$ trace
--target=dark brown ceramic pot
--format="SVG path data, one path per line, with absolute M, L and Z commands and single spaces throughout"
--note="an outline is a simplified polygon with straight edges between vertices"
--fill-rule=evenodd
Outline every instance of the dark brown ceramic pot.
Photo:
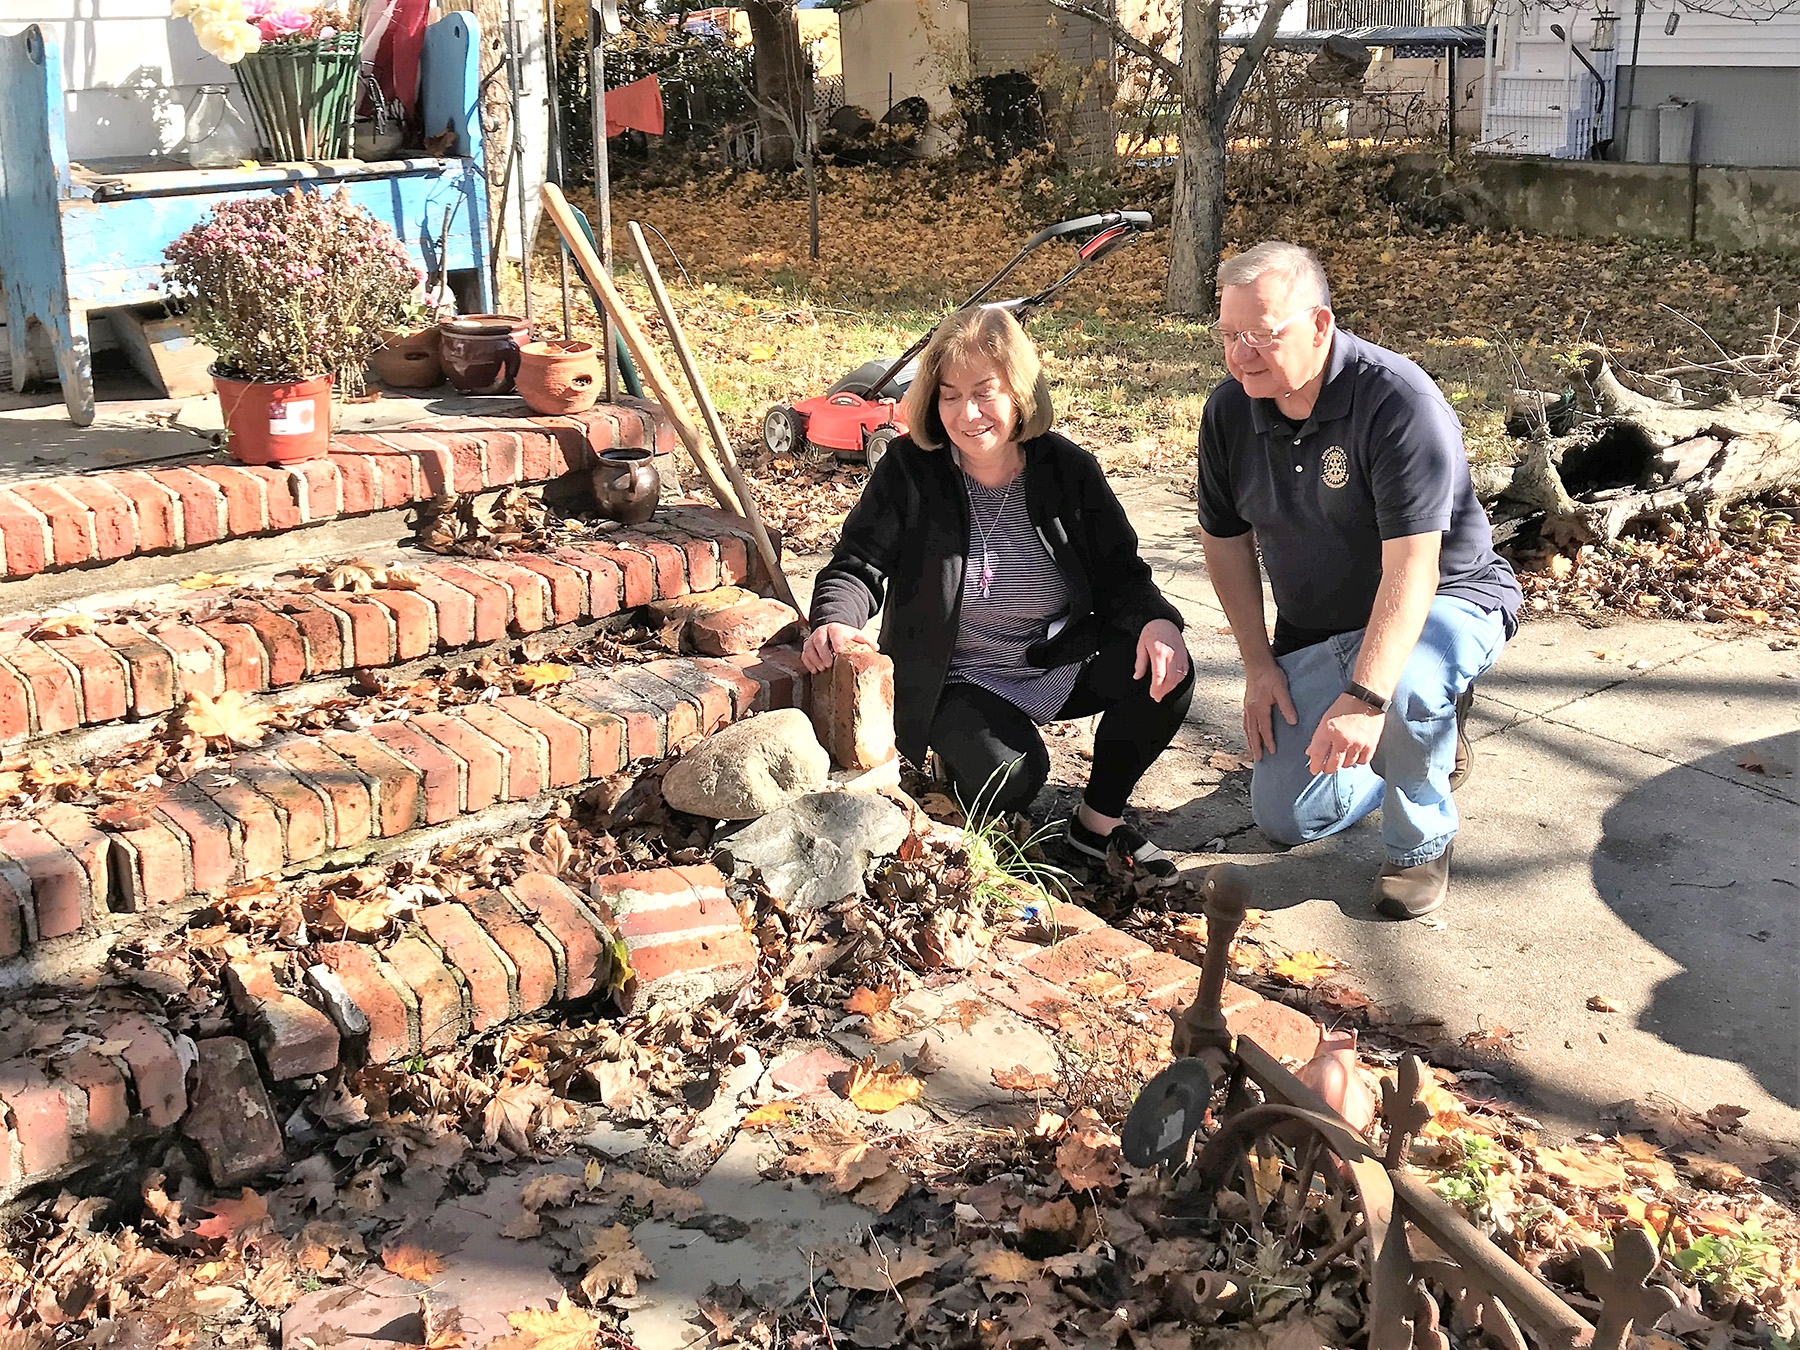
M 660 497 L 661 484 L 651 451 L 637 448 L 615 448 L 603 452 L 592 476 L 597 509 L 601 515 L 628 524 L 639 524 L 649 520 L 654 513 Z
M 602 379 L 596 346 L 592 343 L 574 340 L 558 341 L 527 342 L 520 348 L 520 361 L 515 383 L 519 394 L 533 412 L 542 415 L 565 415 L 590 409 L 597 403 Z
M 467 395 L 490 395 L 512 392 L 518 367 L 520 346 L 529 340 L 530 328 L 519 316 L 492 314 L 455 316 L 440 323 L 440 359 L 444 373 L 456 389 Z
M 443 379 L 439 356 L 441 334 L 437 325 L 417 331 L 391 330 L 384 334 L 385 345 L 372 354 L 368 364 L 377 380 L 389 388 L 422 389 L 436 386 Z

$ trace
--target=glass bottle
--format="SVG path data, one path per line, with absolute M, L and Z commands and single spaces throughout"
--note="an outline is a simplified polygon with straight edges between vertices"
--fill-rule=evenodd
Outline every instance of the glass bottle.
M 187 109 L 183 141 L 187 160 L 196 169 L 235 167 L 242 161 L 257 157 L 257 138 L 244 117 L 229 101 L 225 85 L 204 85 L 199 87 Z

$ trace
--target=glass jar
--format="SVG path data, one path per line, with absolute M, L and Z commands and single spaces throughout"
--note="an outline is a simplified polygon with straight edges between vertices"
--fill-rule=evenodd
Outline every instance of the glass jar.
M 255 158 L 258 150 L 257 137 L 242 113 L 228 100 L 226 85 L 204 85 L 199 88 L 187 108 L 183 144 L 186 160 L 196 169 L 235 167 L 244 160 Z

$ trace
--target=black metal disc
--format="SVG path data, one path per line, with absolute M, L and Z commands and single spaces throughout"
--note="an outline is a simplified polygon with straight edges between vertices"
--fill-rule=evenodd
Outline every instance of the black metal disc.
M 1125 1158 L 1135 1166 L 1145 1168 L 1183 1160 L 1188 1142 L 1201 1127 L 1212 1093 L 1212 1080 L 1204 1063 L 1195 1057 L 1176 1061 L 1149 1081 L 1136 1099 L 1121 1128 L 1121 1145 Z

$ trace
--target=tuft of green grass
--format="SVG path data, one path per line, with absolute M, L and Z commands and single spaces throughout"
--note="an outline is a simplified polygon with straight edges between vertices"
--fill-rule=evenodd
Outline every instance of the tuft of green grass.
M 1460 1128 L 1451 1134 L 1448 1141 L 1457 1151 L 1457 1159 L 1430 1183 L 1439 1196 L 1461 1209 L 1478 1223 L 1492 1217 L 1495 1196 L 1494 1184 L 1497 1169 L 1502 1165 L 1498 1146 L 1489 1138 Z
M 1732 1231 L 1722 1234 L 1705 1233 L 1687 1247 L 1671 1256 L 1671 1263 L 1698 1282 L 1727 1297 L 1753 1296 L 1775 1279 L 1768 1267 L 1766 1258 L 1778 1255 L 1778 1248 L 1756 1224 L 1732 1224 Z
M 1047 825 L 1021 839 L 1004 813 L 991 810 L 1010 766 L 998 767 L 977 794 L 973 804 L 962 803 L 966 817 L 965 842 L 974 894 L 984 918 L 991 923 L 1004 916 L 1023 913 L 1034 905 L 1047 906 L 1053 898 L 1068 901 L 1070 876 L 1065 870 L 1043 860 L 1040 847 L 1055 835 L 1055 827 Z

